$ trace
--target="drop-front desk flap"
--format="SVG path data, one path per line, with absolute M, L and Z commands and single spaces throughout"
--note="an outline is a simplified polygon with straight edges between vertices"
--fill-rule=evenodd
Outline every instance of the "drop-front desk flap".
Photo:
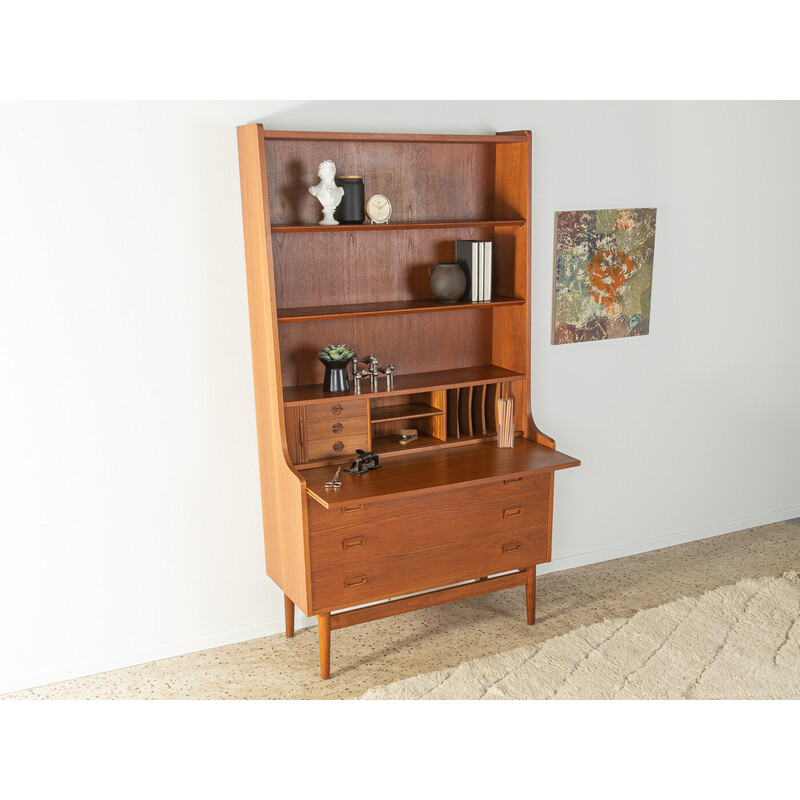
M 301 470 L 307 484 L 307 494 L 327 509 L 369 500 L 389 499 L 461 486 L 468 486 L 540 472 L 545 472 L 577 466 L 580 460 L 528 440 L 517 438 L 513 448 L 499 448 L 492 442 L 449 448 L 430 453 L 418 453 L 381 460 L 381 468 L 361 475 L 354 475 L 344 470 L 352 464 L 352 458 L 343 463 L 339 479 L 342 485 L 337 489 L 325 487 L 336 471 L 336 465 Z

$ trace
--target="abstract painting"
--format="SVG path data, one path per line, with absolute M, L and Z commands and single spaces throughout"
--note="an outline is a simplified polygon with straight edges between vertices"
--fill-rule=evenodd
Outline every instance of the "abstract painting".
M 559 344 L 645 335 L 649 333 L 652 278 L 656 220 L 656 208 L 560 212 L 556 213 L 555 298 L 553 344 Z

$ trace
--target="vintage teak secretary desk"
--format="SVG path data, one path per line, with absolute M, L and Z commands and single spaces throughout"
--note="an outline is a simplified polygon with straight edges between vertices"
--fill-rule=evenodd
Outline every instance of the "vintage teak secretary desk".
M 267 574 L 285 593 L 286 635 L 294 635 L 294 606 L 318 620 L 321 675 L 330 677 L 330 631 L 358 623 L 524 584 L 528 623 L 534 623 L 536 565 L 550 560 L 554 472 L 580 462 L 555 450 L 554 441 L 536 428 L 530 412 L 530 132 L 521 131 L 491 135 L 408 135 L 265 131 L 259 123 L 238 127 L 238 140 Z M 325 159 L 334 160 L 339 175 L 363 174 L 367 197 L 376 193 L 390 198 L 394 212 L 388 224 L 320 226 L 321 205 L 308 191 Z M 431 298 L 428 266 L 453 261 L 455 239 L 493 241 L 493 295 L 487 302 L 442 304 Z M 360 394 L 322 392 L 323 365 L 315 357 L 323 344 L 348 343 L 362 360 L 368 353 L 396 366 L 392 388 L 381 378 L 376 392 L 364 381 Z M 515 447 L 497 448 L 495 398 L 514 397 Z M 339 489 L 326 488 L 338 465 L 349 467 L 357 448 L 378 453 L 382 468 L 358 476 L 342 470 Z M 400 429 L 417 428 L 419 436 L 404 446 L 398 442 Z

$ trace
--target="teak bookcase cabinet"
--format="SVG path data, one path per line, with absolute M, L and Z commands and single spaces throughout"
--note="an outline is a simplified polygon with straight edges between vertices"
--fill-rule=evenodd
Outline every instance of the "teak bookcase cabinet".
M 530 320 L 529 299 L 530 133 L 526 131 L 473 136 L 362 134 L 268 131 L 252 123 L 238 128 L 240 167 L 267 573 L 284 592 L 287 636 L 294 635 L 294 606 L 318 619 L 321 675 L 330 677 L 330 630 L 395 614 L 517 586 L 526 586 L 527 623 L 534 623 L 536 565 L 550 560 L 554 471 L 580 463 L 554 449 L 554 441 L 536 428 L 530 412 Z M 395 210 L 389 224 L 320 226 L 321 206 L 306 188 L 316 183 L 319 163 L 332 158 L 339 174 L 364 174 L 366 194 L 388 195 Z M 493 240 L 493 298 L 483 303 L 440 304 L 430 297 L 428 266 L 454 260 L 455 239 Z M 323 368 L 315 356 L 322 345 L 340 342 L 396 365 L 393 390 L 372 392 L 365 381 L 360 395 L 322 393 Z M 498 393 L 515 398 L 515 447 L 497 448 L 494 407 Z M 378 451 L 383 467 L 358 477 L 342 470 L 340 489 L 325 489 L 337 465 L 350 466 L 356 448 Z M 418 428 L 419 438 L 405 446 L 398 443 L 400 428 Z

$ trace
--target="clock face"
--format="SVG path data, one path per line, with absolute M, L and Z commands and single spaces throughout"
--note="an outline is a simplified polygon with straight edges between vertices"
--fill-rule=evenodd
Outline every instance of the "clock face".
M 390 201 L 383 195 L 377 194 L 370 197 L 366 204 L 365 208 L 367 215 L 375 222 L 380 223 L 387 222 L 392 212 L 392 207 Z

